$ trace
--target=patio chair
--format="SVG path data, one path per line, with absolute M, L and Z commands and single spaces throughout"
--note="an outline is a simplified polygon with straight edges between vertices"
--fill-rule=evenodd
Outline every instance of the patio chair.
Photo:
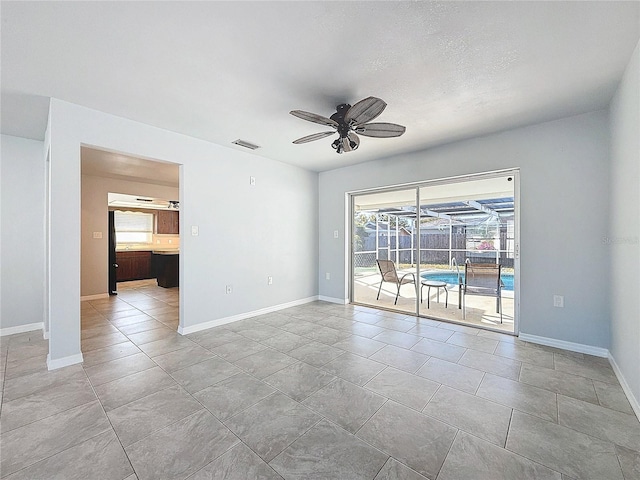
M 416 287 L 416 296 L 417 294 L 417 286 L 415 276 L 413 273 L 407 273 L 400 277 L 398 275 L 394 262 L 389 260 L 376 260 L 382 277 L 377 297 L 378 301 L 383 282 L 389 282 L 395 284 L 397 287 L 397 292 L 394 304 L 397 304 L 398 296 L 399 298 L 400 287 L 405 284 L 414 284 Z
M 487 296 L 496 297 L 496 313 L 500 313 L 500 323 L 503 323 L 501 290 L 502 284 L 500 275 L 501 273 L 501 265 L 497 264 L 488 264 L 466 263 L 464 281 L 462 291 L 463 313 L 463 319 L 466 318 L 466 304 L 465 300 L 467 295 Z

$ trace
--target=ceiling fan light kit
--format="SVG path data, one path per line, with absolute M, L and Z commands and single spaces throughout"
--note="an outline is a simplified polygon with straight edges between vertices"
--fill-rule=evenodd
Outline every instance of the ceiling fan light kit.
M 386 138 L 401 136 L 407 130 L 404 126 L 391 123 L 369 123 L 384 111 L 386 104 L 383 100 L 370 96 L 353 105 L 345 104 L 338 105 L 335 113 L 328 118 L 320 115 L 300 110 L 292 110 L 290 114 L 307 121 L 331 127 L 335 130 L 322 132 L 306 136 L 293 141 L 294 144 L 301 144 L 321 139 L 336 133 L 340 136 L 330 144 L 339 154 L 355 150 L 359 147 L 360 141 L 358 134 L 371 137 Z

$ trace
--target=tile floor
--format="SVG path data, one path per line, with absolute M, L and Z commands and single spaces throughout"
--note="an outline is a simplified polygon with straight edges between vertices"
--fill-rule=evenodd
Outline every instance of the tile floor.
M 177 319 L 177 289 L 165 290 L 142 284 L 108 300 L 82 303 L 82 343 L 86 363 L 48 372 L 44 364 L 48 346 L 37 331 L 1 339 L 0 477 L 11 479 L 153 480 L 166 479 L 260 479 L 421 480 L 484 479 L 631 480 L 640 478 L 640 426 L 607 360 L 530 344 L 502 334 L 357 307 L 315 302 L 181 337 L 174 331 Z

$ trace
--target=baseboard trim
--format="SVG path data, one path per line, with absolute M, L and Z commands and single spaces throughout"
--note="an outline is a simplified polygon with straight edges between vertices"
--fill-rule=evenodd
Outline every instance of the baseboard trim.
M 609 352 L 608 358 L 610 363 L 629 402 L 637 418 L 640 420 L 640 402 L 634 395 L 612 354 Z
M 10 327 L 0 328 L 0 337 L 38 330 L 43 330 L 44 326 L 44 322 L 37 322 L 39 323 L 34 323 L 16 326 Z
M 47 355 L 47 366 L 48 370 L 53 370 L 76 364 L 83 362 L 83 357 L 82 353 L 78 354 L 60 358 L 55 360 L 50 358 L 50 354 Z
M 95 300 L 107 298 L 109 297 L 109 293 L 100 293 L 102 294 L 97 294 L 91 295 L 81 296 L 80 300 L 83 301 Z
M 179 325 L 177 332 L 182 335 L 185 335 L 245 319 L 274 312 L 288 308 L 305 304 L 319 300 L 317 295 L 310 297 L 268 307 L 227 317 L 225 317 L 209 321 L 186 327 Z
M 319 301 L 323 301 L 331 303 L 335 303 L 337 304 L 344 305 L 349 303 L 349 299 L 344 299 L 319 295 L 318 298 Z
M 519 338 L 524 341 L 562 349 L 591 355 L 606 358 L 610 355 L 608 349 L 604 348 L 571 342 L 545 337 L 538 336 L 520 332 Z

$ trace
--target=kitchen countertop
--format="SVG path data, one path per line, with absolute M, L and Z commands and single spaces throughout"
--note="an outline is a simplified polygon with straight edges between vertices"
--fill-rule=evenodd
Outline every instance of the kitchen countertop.
M 120 247 L 116 248 L 116 252 L 126 252 L 130 251 L 133 252 L 150 251 L 156 253 L 179 253 L 179 248 L 155 248 L 152 246 L 133 246 L 135 247 L 124 248 Z
M 175 249 L 171 250 L 152 250 L 152 254 L 167 255 L 177 255 L 179 254 L 179 250 Z

